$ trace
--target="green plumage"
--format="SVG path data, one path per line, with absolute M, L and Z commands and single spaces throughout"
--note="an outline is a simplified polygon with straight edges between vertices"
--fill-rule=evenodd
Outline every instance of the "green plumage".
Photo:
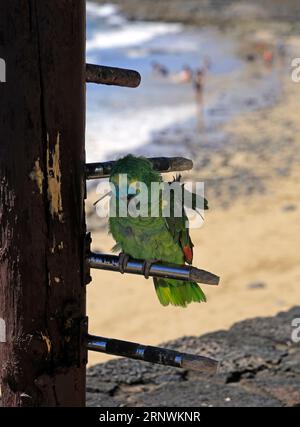
M 144 158 L 129 155 L 117 161 L 112 171 L 110 180 L 115 186 L 118 196 L 119 194 L 119 174 L 127 174 L 128 184 L 133 184 L 138 181 L 146 184 L 149 191 L 149 215 L 145 217 L 139 216 L 135 218 L 130 216 L 124 217 L 119 216 L 119 208 L 122 203 L 128 204 L 130 200 L 116 198 L 117 202 L 113 207 L 114 198 L 111 199 L 111 211 L 115 209 L 117 216 L 109 219 L 110 231 L 116 242 L 114 250 L 120 250 L 134 258 L 148 261 L 156 259 L 165 262 L 183 264 L 187 261 L 191 264 L 191 259 L 187 260 L 185 254 L 184 249 L 192 252 L 192 244 L 185 223 L 187 219 L 182 205 L 183 217 L 174 217 L 172 208 L 176 201 L 176 197 L 170 197 L 171 211 L 171 216 L 167 218 L 162 216 L 163 199 L 159 198 L 159 217 L 150 216 L 150 194 L 151 182 L 161 183 L 162 179 L 159 173 L 153 170 L 152 164 Z M 164 307 L 170 304 L 185 307 L 192 302 L 206 301 L 205 295 L 197 283 L 161 278 L 154 278 L 155 289 L 160 302 Z M 205 209 L 208 203 L 204 200 Z

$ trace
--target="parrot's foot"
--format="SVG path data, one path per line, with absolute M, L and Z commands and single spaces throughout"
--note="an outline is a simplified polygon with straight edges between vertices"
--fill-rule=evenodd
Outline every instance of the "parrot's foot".
M 130 258 L 129 255 L 123 252 L 122 251 L 119 255 L 119 271 L 120 271 L 122 275 L 123 273 L 124 275 L 125 271 L 129 258 Z
M 148 279 L 150 274 L 150 270 L 152 265 L 160 261 L 161 260 L 155 259 L 151 259 L 153 260 L 145 260 L 143 264 L 142 272 L 145 278 Z

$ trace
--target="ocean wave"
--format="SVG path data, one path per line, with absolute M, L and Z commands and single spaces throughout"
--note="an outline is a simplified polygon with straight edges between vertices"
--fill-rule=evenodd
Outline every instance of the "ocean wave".
M 87 131 L 86 135 L 87 149 L 87 161 L 105 161 L 115 157 L 121 152 L 134 152 L 134 150 L 150 142 L 155 134 L 164 129 L 184 121 L 194 116 L 195 112 L 195 108 L 193 104 L 187 105 L 157 107 L 145 109 L 141 111 L 136 111 L 134 114 L 130 111 L 125 111 L 120 114 L 108 115 L 102 116 L 99 122 L 99 112 L 88 113 L 87 120 Z M 153 155 L 157 154 L 157 148 L 153 147 Z M 171 152 L 175 147 L 170 147 Z
M 95 32 L 91 38 L 87 42 L 86 46 L 87 52 L 98 49 L 124 48 L 141 44 L 149 41 L 158 36 L 170 33 L 175 33 L 181 31 L 182 27 L 181 24 L 148 23 L 140 22 L 138 23 L 128 23 L 116 29 Z
M 118 9 L 116 5 L 111 4 L 101 5 L 91 2 L 87 1 L 89 2 L 86 2 L 86 11 L 88 15 L 106 18 L 117 13 L 118 13 Z

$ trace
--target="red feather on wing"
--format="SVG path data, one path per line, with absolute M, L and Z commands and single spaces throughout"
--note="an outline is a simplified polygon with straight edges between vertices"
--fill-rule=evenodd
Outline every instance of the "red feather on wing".
M 186 262 L 190 263 L 191 265 L 193 258 L 193 251 L 192 247 L 188 246 L 184 246 L 183 249 L 184 254 Z

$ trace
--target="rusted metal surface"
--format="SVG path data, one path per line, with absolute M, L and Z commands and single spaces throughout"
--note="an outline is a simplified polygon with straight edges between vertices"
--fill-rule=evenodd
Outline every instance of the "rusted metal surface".
M 192 160 L 181 157 L 156 157 L 147 159 L 153 164 L 154 169 L 160 172 L 165 173 L 175 171 L 184 171 L 193 169 L 193 164 Z M 86 178 L 87 180 L 103 178 L 109 177 L 113 167 L 116 161 L 106 161 L 108 162 L 96 163 L 92 163 L 86 164 Z
M 3 406 L 85 406 L 85 401 L 85 334 L 85 287 L 84 283 L 85 263 L 84 245 L 85 233 L 84 202 L 84 175 L 85 153 L 84 144 L 85 122 L 85 0 L 22 1 L 11 0 L 0 2 L 1 56 L 5 58 L 7 66 L 6 83 L 0 83 L 0 121 L 1 133 L 0 156 L 0 316 L 5 324 L 6 332 L 0 343 L 0 375 Z
M 125 87 L 134 88 L 138 87 L 141 81 L 141 76 L 137 71 L 133 70 L 119 68 L 113 67 L 103 66 L 92 64 L 86 64 L 86 83 L 92 83 L 110 85 L 121 86 Z
M 156 263 L 151 266 L 149 275 L 153 277 L 162 277 L 188 281 L 196 281 L 196 282 L 215 286 L 219 284 L 219 277 L 212 273 L 191 266 L 171 264 Z M 119 256 L 107 254 L 99 254 L 91 252 L 87 258 L 87 262 L 90 268 L 100 269 L 120 272 L 120 265 Z M 126 273 L 143 275 L 144 267 L 143 261 L 130 258 L 124 271 Z
M 130 358 L 148 362 L 181 368 L 189 370 L 193 370 L 214 375 L 217 371 L 219 362 L 214 359 L 198 355 L 194 355 L 163 348 L 145 345 L 114 339 L 110 339 L 98 336 L 87 335 L 87 346 L 88 350 Z

